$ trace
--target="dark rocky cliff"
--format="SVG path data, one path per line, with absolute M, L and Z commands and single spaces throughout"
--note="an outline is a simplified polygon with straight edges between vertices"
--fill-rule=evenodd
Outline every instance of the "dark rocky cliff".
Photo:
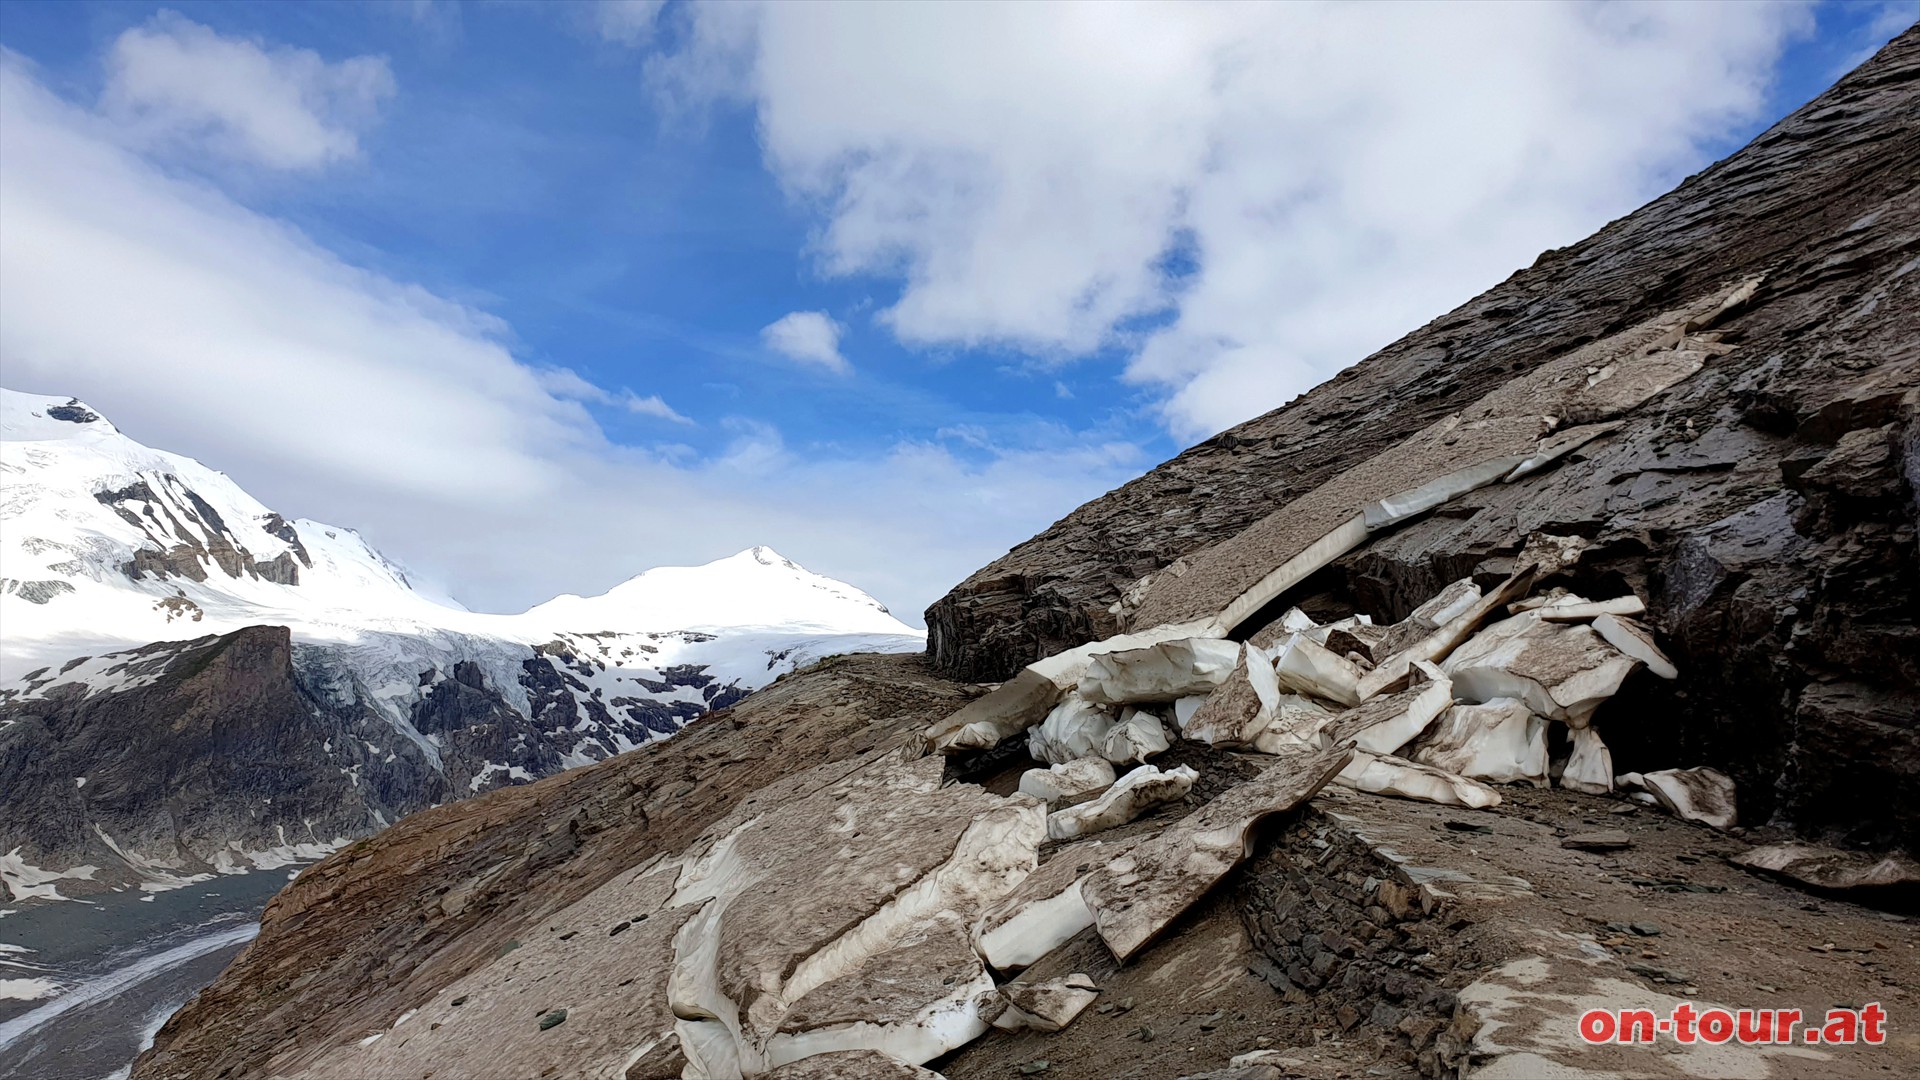
M 1649 719 L 1616 746 L 1622 768 L 1683 758 L 1732 764 L 1756 818 L 1778 813 L 1801 827 L 1864 843 L 1920 843 L 1920 810 L 1907 798 L 1920 768 L 1920 572 L 1916 572 L 1920 428 L 1913 395 L 1920 369 L 1920 124 L 1920 33 L 1910 31 L 1845 80 L 1737 153 L 1587 240 L 1559 251 L 1283 407 L 1221 434 L 1073 513 L 970 577 L 926 611 L 930 651 L 937 668 L 961 679 L 1002 679 L 1033 659 L 1128 628 L 1113 607 L 1139 580 L 1224 541 L 1351 468 L 1574 349 L 1743 279 L 1766 276 L 1752 303 L 1723 327 L 1733 351 L 1581 452 L 1565 467 L 1451 503 L 1424 521 L 1373 540 L 1290 593 L 1290 602 L 1349 608 L 1393 620 L 1458 576 L 1496 573 L 1532 531 L 1582 536 L 1595 544 L 1582 573 L 1636 587 L 1690 678 L 1682 690 L 1650 689 L 1636 711 Z

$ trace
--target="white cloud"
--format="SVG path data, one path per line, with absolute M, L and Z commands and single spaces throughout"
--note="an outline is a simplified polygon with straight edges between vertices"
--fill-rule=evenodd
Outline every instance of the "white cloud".
M 673 409 L 657 394 L 642 396 L 626 387 L 617 392 L 604 389 L 567 368 L 547 368 L 536 371 L 537 382 L 541 389 L 560 399 L 618 406 L 638 415 L 647 415 L 681 424 L 693 425 L 694 421 Z
M 670 100 L 741 96 L 756 107 L 767 163 L 796 198 L 822 215 L 816 255 L 827 273 L 897 276 L 901 293 L 880 318 L 908 344 L 1007 346 L 1062 360 L 1119 344 L 1133 355 L 1126 378 L 1155 390 L 1176 435 L 1200 436 L 1273 407 L 1532 261 L 1541 250 L 1575 241 L 1705 162 L 1702 145 L 1756 115 L 1784 39 L 1810 23 L 1804 4 L 1244 4 L 1183 1 L 1169 4 L 853 5 L 768 3 L 692 6 L 689 44 L 655 63 L 654 80 Z
M 597 592 L 650 565 L 696 563 L 764 542 L 816 570 L 858 583 L 912 622 L 926 602 L 1069 507 L 1119 484 L 1146 464 L 1135 447 L 1045 428 L 962 456 L 940 445 L 905 442 L 874 458 L 790 446 L 769 426 L 737 421 L 725 452 L 704 459 L 671 442 L 647 450 L 609 444 L 581 402 L 607 403 L 673 419 L 658 398 L 601 388 L 565 368 L 534 368 L 515 359 L 508 328 L 488 315 L 345 263 L 287 225 L 247 210 L 209 187 L 170 176 L 124 146 L 113 123 L 51 95 L 15 56 L 0 59 L 0 347 L 0 370 L 11 388 L 85 398 L 136 439 L 208 461 L 282 513 L 359 527 L 371 541 L 481 609 L 516 610 L 561 592 Z
M 145 146 L 200 146 L 222 156 L 278 169 L 308 169 L 359 156 L 357 132 L 375 118 L 380 103 L 395 92 L 394 80 L 385 58 L 364 55 L 331 64 L 311 50 L 269 46 L 257 41 L 223 36 L 170 11 L 162 11 L 145 25 L 123 31 L 106 57 L 107 81 L 101 99 L 101 110 Z
M 788 314 L 761 330 L 762 341 L 769 348 L 791 359 L 821 367 L 838 374 L 849 374 L 852 367 L 840 352 L 838 343 L 843 327 L 822 311 L 796 311 Z
M 593 9 L 596 31 L 606 40 L 621 44 L 632 45 L 644 43 L 653 36 L 657 20 L 666 0 L 597 0 Z

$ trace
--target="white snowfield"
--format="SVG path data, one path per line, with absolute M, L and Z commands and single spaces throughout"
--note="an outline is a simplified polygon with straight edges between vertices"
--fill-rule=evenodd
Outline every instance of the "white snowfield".
M 256 625 L 288 626 L 295 642 L 295 663 L 327 692 L 367 700 L 433 756 L 431 745 L 407 724 L 408 708 L 463 661 L 478 665 L 489 684 L 523 712 L 530 708 L 521 668 L 539 649 L 565 667 L 581 726 L 598 724 L 589 700 L 661 703 L 676 717 L 654 726 L 678 726 L 725 690 L 747 691 L 826 655 L 862 651 L 919 651 L 925 638 L 853 586 L 805 570 L 762 546 L 702 566 L 649 569 L 598 597 L 562 596 L 517 615 L 482 614 L 423 591 L 351 529 L 305 520 L 284 520 L 221 473 L 192 459 L 143 446 L 80 401 L 0 390 L 0 682 L 0 702 L 23 700 L 67 683 L 82 682 L 90 694 L 128 688 L 158 674 L 112 655 L 154 642 L 193 639 Z M 610 739 L 621 751 L 637 744 L 627 732 Z

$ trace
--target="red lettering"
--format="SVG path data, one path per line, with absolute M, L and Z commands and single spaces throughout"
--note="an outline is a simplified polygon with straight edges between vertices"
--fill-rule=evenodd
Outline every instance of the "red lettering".
M 1731 1040 L 1735 1030 L 1735 1021 L 1733 1015 L 1724 1009 L 1709 1009 L 1699 1016 L 1699 1031 L 1701 1039 L 1711 1044 L 1721 1044 Z
M 1683 1045 L 1692 1044 L 1695 1040 L 1694 1023 L 1697 1015 L 1691 1005 L 1683 1002 L 1674 1008 L 1672 1016 L 1675 1041 Z
M 1656 1018 L 1651 1010 L 1622 1010 L 1619 1016 L 1619 1030 L 1618 1041 L 1625 1043 L 1639 1042 L 1652 1043 L 1656 1041 Z
M 1738 1015 L 1739 1019 L 1738 1040 L 1743 1044 L 1755 1044 L 1768 1042 L 1777 1038 L 1774 1028 L 1775 1014 L 1772 1010 L 1741 1009 Z
M 1859 1017 L 1852 1009 L 1836 1008 L 1829 1011 L 1822 1035 L 1822 1042 L 1828 1043 L 1851 1044 L 1858 1040 Z
M 1863 1007 L 1860 1014 L 1863 1022 L 1863 1040 L 1873 1045 L 1883 1045 L 1886 1037 L 1884 1027 L 1886 1013 L 1879 1003 L 1873 1002 Z
M 1775 1015 L 1774 1041 L 1783 1043 L 1791 1041 L 1794 1029 L 1803 1021 L 1803 1013 L 1797 1009 L 1781 1009 Z
M 1607 1043 L 1614 1039 L 1616 1032 L 1616 1022 L 1612 1013 L 1605 1009 L 1592 1009 L 1584 1013 L 1579 1020 L 1579 1032 L 1582 1038 L 1589 1043 Z

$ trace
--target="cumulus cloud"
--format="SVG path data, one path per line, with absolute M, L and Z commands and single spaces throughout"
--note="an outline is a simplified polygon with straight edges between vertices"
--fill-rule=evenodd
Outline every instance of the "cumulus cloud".
M 761 330 L 762 341 L 768 348 L 782 355 L 805 364 L 815 365 L 837 374 L 849 374 L 852 366 L 841 354 L 838 344 L 843 327 L 822 311 L 796 311 L 788 314 Z
M 280 512 L 348 525 L 480 610 L 517 610 L 561 592 L 597 592 L 650 565 L 697 563 L 765 542 L 814 569 L 858 583 L 909 620 L 955 582 L 1073 505 L 1125 481 L 1145 464 L 1134 446 L 1044 427 L 984 449 L 907 441 L 868 458 L 789 445 L 775 427 L 735 421 L 724 451 L 703 457 L 671 443 L 639 448 L 609 443 L 585 405 L 611 404 L 670 420 L 679 415 L 654 397 L 599 387 L 570 369 L 532 366 L 515 357 L 510 329 L 488 314 L 346 263 L 288 225 L 244 208 L 207 185 L 172 176 L 126 146 L 114 124 L 49 92 L 14 55 L 0 56 L 0 345 L 0 368 L 12 389 L 85 398 L 134 438 L 209 462 Z
M 228 37 L 170 11 L 162 11 L 145 25 L 123 31 L 106 57 L 107 80 L 100 104 L 103 112 L 146 145 L 199 145 L 230 158 L 280 169 L 310 169 L 359 156 L 357 132 L 375 118 L 380 103 L 395 92 L 394 80 L 385 58 L 362 55 L 331 64 L 311 50 L 270 46 L 258 41 Z
M 894 276 L 901 289 L 880 319 L 906 344 L 1010 347 L 1062 361 L 1118 345 L 1132 357 L 1125 377 L 1159 395 L 1167 426 L 1180 437 L 1200 436 L 1273 407 L 1530 262 L 1541 250 L 1575 241 L 1704 163 L 1703 146 L 1756 115 L 1784 40 L 1810 23 L 1805 4 L 1244 4 L 1183 1 L 1169 4 L 863 5 L 734 4 L 693 6 L 685 47 L 655 61 L 654 84 L 673 101 L 742 98 L 757 111 L 766 162 L 796 199 L 821 215 L 815 254 L 826 273 Z

